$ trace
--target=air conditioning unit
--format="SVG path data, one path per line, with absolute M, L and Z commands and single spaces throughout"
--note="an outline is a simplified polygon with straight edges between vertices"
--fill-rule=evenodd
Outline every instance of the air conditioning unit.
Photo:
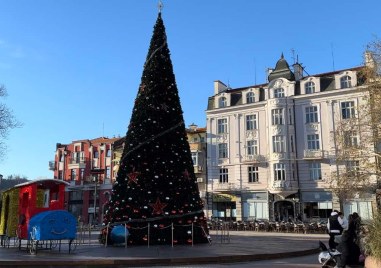
M 197 178 L 197 182 L 200 183 L 204 182 L 203 181 L 203 179 L 204 178 L 201 177 Z

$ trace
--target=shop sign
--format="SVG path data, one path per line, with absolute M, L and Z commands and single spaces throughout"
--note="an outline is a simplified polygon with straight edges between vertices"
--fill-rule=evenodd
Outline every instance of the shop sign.
M 235 202 L 237 198 L 236 196 L 228 194 L 213 194 L 213 199 L 212 197 L 213 202 Z

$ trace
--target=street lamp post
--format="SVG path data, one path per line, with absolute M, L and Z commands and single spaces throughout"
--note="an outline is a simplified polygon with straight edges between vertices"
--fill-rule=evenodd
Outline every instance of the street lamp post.
M 93 177 L 93 182 L 95 183 L 94 198 L 94 204 L 93 219 L 93 224 L 94 224 L 96 217 L 96 207 L 97 195 L 97 191 L 98 177 L 96 176 Z

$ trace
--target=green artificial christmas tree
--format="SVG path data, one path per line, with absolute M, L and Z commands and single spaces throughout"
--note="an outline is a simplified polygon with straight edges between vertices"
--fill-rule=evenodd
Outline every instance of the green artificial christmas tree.
M 166 37 L 165 28 L 159 11 L 139 87 L 125 141 L 125 145 L 117 177 L 107 211 L 104 218 L 104 224 L 112 226 L 123 223 L 127 224 L 129 234 L 128 239 L 128 244 L 168 244 L 201 243 L 208 242 L 208 237 L 202 202 L 200 198 L 185 128 L 184 120 Z

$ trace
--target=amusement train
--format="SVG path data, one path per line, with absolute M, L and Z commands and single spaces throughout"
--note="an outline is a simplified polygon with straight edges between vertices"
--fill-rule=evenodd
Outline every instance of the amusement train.
M 19 184 L 3 192 L 0 222 L 0 230 L 1 244 L 4 246 L 9 246 L 10 241 L 13 237 L 16 244 L 17 243 L 20 250 L 24 239 L 31 254 L 36 254 L 38 249 L 43 248 L 53 248 L 59 245 L 61 250 L 61 241 L 68 240 L 69 253 L 75 249 L 76 227 L 77 223 L 75 217 L 70 213 L 64 210 L 64 198 L 66 182 L 52 179 L 41 179 Z

